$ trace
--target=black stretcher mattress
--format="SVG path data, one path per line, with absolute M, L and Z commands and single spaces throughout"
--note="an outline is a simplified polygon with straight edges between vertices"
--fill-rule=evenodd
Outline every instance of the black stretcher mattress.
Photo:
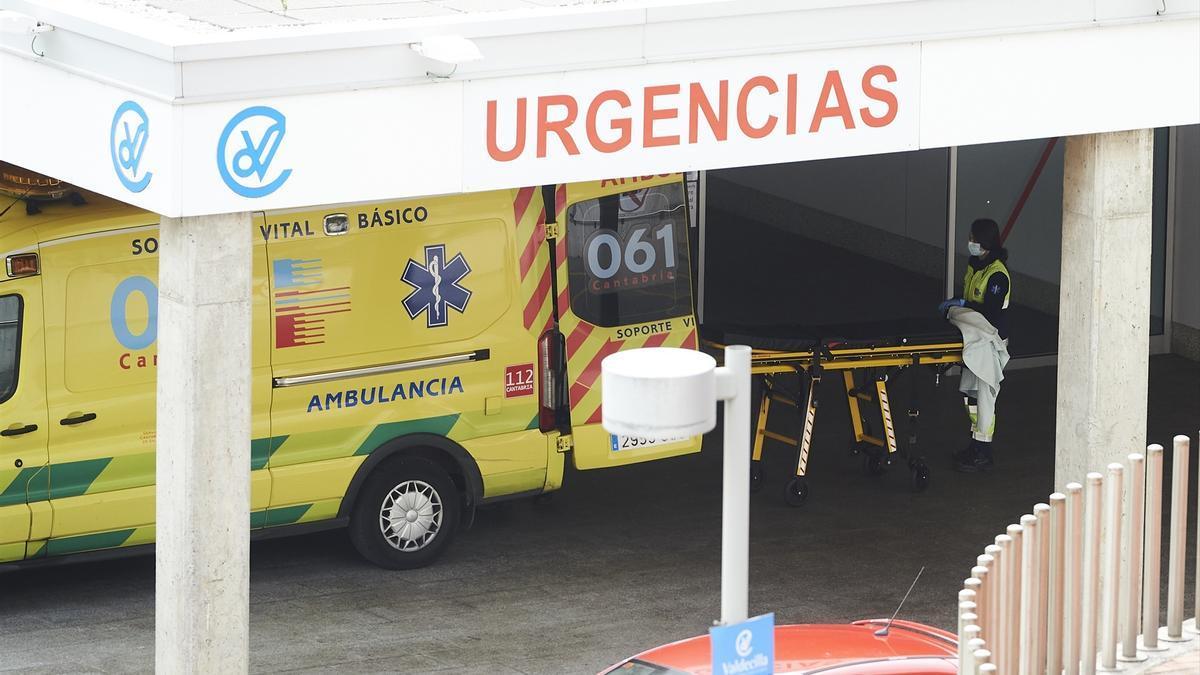
M 837 325 L 778 324 L 765 325 L 703 324 L 700 328 L 701 336 L 706 340 L 724 345 L 745 344 L 755 349 L 796 352 L 810 351 L 819 348 L 877 348 L 962 342 L 961 334 L 955 326 L 940 317 L 917 318 Z

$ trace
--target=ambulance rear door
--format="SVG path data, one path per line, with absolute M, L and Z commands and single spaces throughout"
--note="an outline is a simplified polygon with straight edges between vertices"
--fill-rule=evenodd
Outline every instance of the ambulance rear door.
M 604 357 L 623 349 L 654 347 L 697 348 L 697 334 L 693 308 L 687 235 L 687 199 L 681 175 L 671 175 L 620 179 L 568 185 L 558 219 L 565 235 L 558 268 L 560 324 L 567 354 L 567 383 L 575 466 L 579 469 L 610 467 L 691 453 L 700 450 L 700 437 L 664 441 L 610 435 L 601 427 L 600 364 Z
M 45 392 L 43 322 L 41 276 L 30 276 L 0 283 L 0 563 L 25 558 L 27 540 L 46 537 L 46 533 L 30 532 L 33 515 L 29 503 L 45 505 L 48 485 L 47 416 Z M 12 269 L 12 259 L 22 256 L 8 255 L 7 268 Z

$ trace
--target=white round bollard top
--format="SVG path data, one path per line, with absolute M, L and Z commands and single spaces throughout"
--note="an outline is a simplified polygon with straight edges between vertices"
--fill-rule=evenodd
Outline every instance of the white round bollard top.
M 716 361 L 711 356 L 694 350 L 674 348 L 646 348 L 618 352 L 603 359 L 601 366 L 602 396 L 602 425 L 608 433 L 651 439 L 670 439 L 694 436 L 710 431 L 716 425 Z

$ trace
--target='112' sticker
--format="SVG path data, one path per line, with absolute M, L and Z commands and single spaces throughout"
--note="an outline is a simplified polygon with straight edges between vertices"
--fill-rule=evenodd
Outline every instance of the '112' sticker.
M 533 363 L 505 367 L 505 398 L 512 398 L 532 395 L 534 391 L 534 372 Z

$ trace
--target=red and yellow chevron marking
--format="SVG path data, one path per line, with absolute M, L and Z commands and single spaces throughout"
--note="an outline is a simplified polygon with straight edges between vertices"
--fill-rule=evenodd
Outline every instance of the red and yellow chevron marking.
M 523 324 L 526 329 L 537 329 L 539 333 L 549 327 L 551 320 L 550 307 L 547 301 L 551 288 L 551 280 L 547 254 L 545 248 L 545 211 L 543 207 L 539 187 L 525 187 L 514 191 L 514 215 L 517 231 L 517 240 L 521 248 L 520 258 L 521 298 L 524 303 Z M 568 295 L 565 283 L 566 241 L 564 236 L 559 239 L 557 247 L 557 261 L 559 270 L 563 272 L 560 287 L 559 307 L 565 307 Z M 555 194 L 556 208 L 561 215 L 566 202 L 567 185 L 559 185 Z
M 694 324 L 684 326 L 683 317 L 672 319 L 670 331 L 627 339 L 616 339 L 617 328 L 598 327 L 580 319 L 570 311 L 567 266 L 567 238 L 570 234 L 565 222 L 565 207 L 568 202 L 568 185 L 558 185 L 555 195 L 561 233 L 557 246 L 557 274 L 560 327 L 566 341 L 568 379 L 572 419 L 575 424 L 594 424 L 600 422 L 601 406 L 599 381 L 600 364 L 604 357 L 623 349 L 666 346 L 697 349 L 698 339 Z M 551 285 L 549 258 L 545 245 L 545 214 L 539 187 L 526 187 L 513 191 L 513 204 L 520 258 L 521 300 L 524 304 L 523 322 L 526 329 L 535 330 L 539 334 L 551 326 L 553 320 L 549 300 Z
M 601 360 L 610 354 L 626 349 L 660 347 L 678 347 L 695 349 L 697 335 L 694 327 L 683 327 L 681 318 L 671 320 L 673 328 L 670 332 L 657 333 L 648 336 L 616 341 L 608 336 L 616 329 L 595 328 L 571 316 L 563 322 L 571 321 L 577 325 L 573 331 L 585 325 L 589 326 L 588 336 L 577 342 L 576 348 L 572 351 L 568 337 L 568 373 L 572 383 L 569 392 L 573 423 L 595 424 L 601 421 L 601 400 L 599 382 Z

